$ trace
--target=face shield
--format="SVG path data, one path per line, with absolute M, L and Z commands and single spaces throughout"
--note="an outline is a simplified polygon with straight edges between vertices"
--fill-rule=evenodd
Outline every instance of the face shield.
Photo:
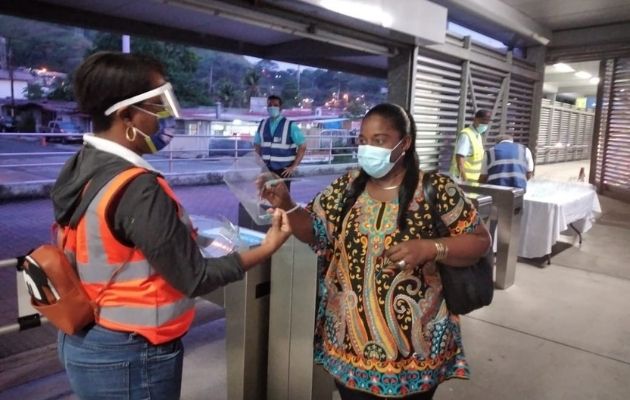
M 105 111 L 105 115 L 108 116 L 118 110 L 141 102 L 159 96 L 162 102 L 159 106 L 163 106 L 165 110 L 164 112 L 168 112 L 169 116 L 176 118 L 181 118 L 181 110 L 171 84 L 167 83 L 157 88 L 116 103 L 110 107 Z

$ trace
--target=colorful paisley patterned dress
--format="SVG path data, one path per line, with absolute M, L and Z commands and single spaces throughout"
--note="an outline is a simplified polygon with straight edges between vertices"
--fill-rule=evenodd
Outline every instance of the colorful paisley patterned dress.
M 314 216 L 315 248 L 319 255 L 318 301 L 315 342 L 315 361 L 323 366 L 336 379 L 348 387 L 381 396 L 394 398 L 429 390 L 445 380 L 452 378 L 468 378 L 469 372 L 463 349 L 458 316 L 451 314 L 443 301 L 440 277 L 433 264 L 406 271 L 397 270 L 383 255 L 384 251 L 397 243 L 416 238 L 433 238 L 434 230 L 431 214 L 424 200 L 420 183 L 409 207 L 407 228 L 402 231 L 397 227 L 398 200 L 383 202 L 372 199 L 366 191 L 361 194 L 344 220 L 340 222 L 340 213 L 345 189 L 358 175 L 358 171 L 352 171 L 336 180 L 310 203 L 307 208 Z M 476 209 L 450 178 L 434 173 L 430 178 L 438 197 L 437 208 L 452 236 L 474 231 L 479 219 Z

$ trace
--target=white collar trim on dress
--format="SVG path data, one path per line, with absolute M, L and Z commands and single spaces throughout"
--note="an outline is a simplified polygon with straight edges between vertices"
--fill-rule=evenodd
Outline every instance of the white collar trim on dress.
M 88 133 L 83 135 L 83 140 L 97 149 L 106 152 L 124 159 L 137 166 L 156 172 L 161 172 L 156 169 L 147 161 L 137 154 L 121 145 L 110 140 L 98 137 L 91 133 Z

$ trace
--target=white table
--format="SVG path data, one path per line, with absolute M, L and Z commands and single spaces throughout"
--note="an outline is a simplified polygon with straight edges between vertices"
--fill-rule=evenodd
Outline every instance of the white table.
M 520 249 L 518 255 L 525 258 L 549 257 L 553 244 L 559 239 L 560 233 L 570 228 L 576 231 L 580 237 L 581 244 L 581 233 L 587 232 L 592 226 L 594 220 L 601 212 L 600 204 L 594 188 L 591 184 L 577 182 L 529 181 L 523 203 L 523 213 L 521 225 Z

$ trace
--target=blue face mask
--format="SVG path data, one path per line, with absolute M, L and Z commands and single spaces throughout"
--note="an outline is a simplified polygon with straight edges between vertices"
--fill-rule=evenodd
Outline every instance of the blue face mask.
M 478 133 L 483 134 L 488 130 L 488 124 L 479 124 L 476 129 Z
M 158 119 L 159 126 L 156 132 L 151 135 L 148 135 L 137 128 L 133 127 L 134 132 L 140 133 L 144 137 L 148 147 L 152 153 L 156 153 L 164 148 L 169 144 L 173 137 L 176 123 L 176 118 L 170 115 L 166 110 L 158 113 L 154 113 L 137 106 L 132 106 L 137 109 L 154 116 Z
M 267 107 L 267 108 L 268 115 L 273 118 L 275 118 L 279 116 L 280 114 L 280 107 L 271 106 Z
M 402 139 L 393 149 L 389 149 L 370 145 L 358 145 L 358 164 L 368 175 L 374 178 L 380 178 L 388 174 L 404 154 L 404 151 L 398 159 L 394 161 L 390 161 L 391 153 L 402 143 Z

